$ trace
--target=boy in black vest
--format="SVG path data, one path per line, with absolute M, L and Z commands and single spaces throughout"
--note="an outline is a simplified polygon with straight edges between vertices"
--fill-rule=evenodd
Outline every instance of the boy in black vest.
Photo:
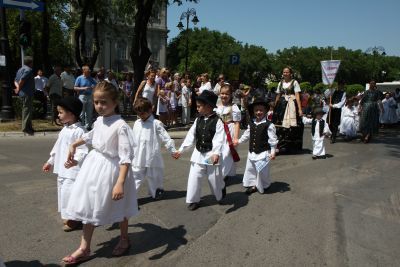
M 325 154 L 325 150 L 324 141 L 325 136 L 329 137 L 331 134 L 331 132 L 327 123 L 322 118 L 323 114 L 324 116 L 324 111 L 320 108 L 315 108 L 313 114 L 314 114 L 314 118 L 309 118 L 303 117 L 303 124 L 311 124 L 312 126 L 311 132 L 312 136 L 313 146 L 313 152 L 312 159 L 324 159 L 326 158 Z
M 243 134 L 236 145 L 245 142 L 249 140 L 249 150 L 243 180 L 243 185 L 246 189 L 246 194 L 251 194 L 257 191 L 262 194 L 271 184 L 270 175 L 269 161 L 275 159 L 275 148 L 278 142 L 275 126 L 272 122 L 268 121 L 266 117 L 269 108 L 263 97 L 259 99 L 255 99 L 251 105 L 248 106 L 251 118 L 249 122 L 248 128 Z
M 201 190 L 201 181 L 204 176 L 207 176 L 210 188 L 218 202 L 226 195 L 226 191 L 219 162 L 225 133 L 223 124 L 214 111 L 218 97 L 211 91 L 205 90 L 196 98 L 197 110 L 200 116 L 196 119 L 189 131 L 179 150 L 173 154 L 174 159 L 178 159 L 183 151 L 186 151 L 195 145 L 193 153 L 191 157 L 191 166 L 188 179 L 186 202 L 190 205 L 187 206 L 189 210 L 194 210 L 198 208 L 200 204 Z

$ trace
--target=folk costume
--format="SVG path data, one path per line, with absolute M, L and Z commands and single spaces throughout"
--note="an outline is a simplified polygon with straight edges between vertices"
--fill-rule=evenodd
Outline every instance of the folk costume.
M 384 98 L 382 101 L 383 108 L 383 112 L 384 113 L 380 114 L 380 123 L 383 124 L 394 124 L 398 122 L 397 113 L 396 115 L 397 104 L 393 97 L 388 97 L 390 98 Z
M 187 134 L 185 139 L 179 149 L 180 154 L 194 146 L 195 147 L 190 160 L 191 164 L 188 180 L 186 202 L 189 204 L 199 204 L 201 195 L 201 181 L 204 176 L 207 177 L 211 191 L 219 202 L 223 197 L 223 191 L 225 187 L 222 174 L 221 167 L 218 162 L 217 164 L 213 165 L 212 160 L 212 155 L 219 155 L 222 161 L 222 147 L 224 143 L 224 127 L 222 122 L 216 114 L 214 113 L 208 116 L 201 116 L 197 118 Z M 201 101 L 215 108 L 215 105 L 218 97 L 212 92 L 205 89 L 197 98 L 197 101 Z
M 133 156 L 132 131 L 128 124 L 122 119 L 120 115 L 114 115 L 106 117 L 99 116 L 93 125 L 93 129 L 89 132 L 84 134 L 82 138 L 87 144 L 91 144 L 93 148 L 86 158 L 76 179 L 67 208 L 68 219 L 78 220 L 85 224 L 100 225 L 111 224 L 115 222 L 120 222 L 127 218 L 134 216 L 138 213 L 138 209 L 135 183 L 132 172 L 129 168 L 124 185 L 124 197 L 118 201 L 112 200 L 112 191 L 118 179 L 120 164 L 131 164 Z
M 334 90 L 333 95 L 332 93 L 330 103 L 333 105 L 329 112 L 330 112 L 327 117 L 330 130 L 332 131 L 331 140 L 333 144 L 336 140 L 337 132 L 340 124 L 341 114 L 342 107 L 343 107 L 346 101 L 346 93 L 342 90 Z
M 350 107 L 346 106 L 342 108 L 341 117 L 341 121 L 339 129 L 340 133 L 344 135 L 348 138 L 353 138 L 357 136 L 357 123 L 358 111 L 356 107 L 352 106 Z
M 320 158 L 325 158 L 325 149 L 324 140 L 325 136 L 327 136 L 331 135 L 331 131 L 330 131 L 328 123 L 323 119 L 322 118 L 319 120 L 315 118 L 309 118 L 303 117 L 303 120 L 302 118 L 304 124 L 311 124 L 311 132 L 313 144 L 313 159 Z M 324 113 L 321 108 L 316 108 L 314 111 L 314 115 L 318 114 L 322 114 Z
M 234 136 L 235 123 L 240 123 L 241 119 L 241 112 L 237 105 L 233 105 L 227 106 L 219 105 L 216 110 L 217 115 L 221 118 L 222 122 L 226 125 L 229 131 L 230 139 L 233 140 Z M 232 156 L 231 150 L 229 144 L 227 133 L 228 132 L 224 131 L 224 138 L 222 150 L 222 160 L 221 158 L 222 175 L 223 177 L 230 176 L 236 176 L 236 166 Z
M 67 220 L 66 210 L 71 193 L 72 188 L 81 166 L 85 157 L 88 153 L 88 147 L 85 145 L 78 146 L 74 158 L 79 164 L 68 169 L 64 165 L 67 160 L 68 153 L 70 145 L 82 136 L 86 131 L 79 121 L 70 125 L 65 125 L 58 135 L 57 140 L 50 153 L 50 158 L 46 161 L 53 166 L 53 173 L 58 175 L 57 179 L 58 211 L 60 213 L 63 220 Z M 74 116 L 79 119 L 80 114 L 82 110 L 82 103 L 78 98 L 72 97 L 66 97 L 54 103 L 55 105 L 60 106 L 76 115 Z
M 248 127 L 239 140 L 239 144 L 249 141 L 249 149 L 243 180 L 243 186 L 247 188 L 256 187 L 259 193 L 264 193 L 264 190 L 268 188 L 271 185 L 269 159 L 270 154 L 275 153 L 276 146 L 278 143 L 275 127 L 273 123 L 269 121 L 265 117 L 258 123 L 255 118 L 250 120 Z M 263 99 L 257 99 L 249 106 L 249 110 L 253 109 L 254 105 L 259 104 L 265 105 L 266 109 L 269 107 Z
M 368 89 L 364 94 L 360 102 L 361 107 L 360 122 L 360 132 L 365 136 L 370 135 L 377 134 L 379 129 L 379 104 L 381 104 L 380 96 L 380 92 L 375 89 Z
M 175 152 L 175 144 L 173 139 L 172 139 L 164 128 L 162 122 L 156 119 L 152 115 L 144 121 L 140 119 L 136 120 L 133 126 L 133 135 L 134 157 L 132 163 L 132 168 L 137 190 L 138 190 L 146 177 L 148 177 L 148 190 L 150 195 L 154 198 L 161 197 L 163 190 L 164 168 L 164 164 L 161 152 L 161 143 L 164 143 L 167 150 L 171 153 Z

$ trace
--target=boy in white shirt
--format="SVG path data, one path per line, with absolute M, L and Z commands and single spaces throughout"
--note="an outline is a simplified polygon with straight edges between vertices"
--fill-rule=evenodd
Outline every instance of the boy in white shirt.
M 164 173 L 164 165 L 160 149 L 162 142 L 171 154 L 176 151 L 174 140 L 172 139 L 164 128 L 162 122 L 154 118 L 152 114 L 152 103 L 146 98 L 139 97 L 135 102 L 134 109 L 140 119 L 136 120 L 133 127 L 133 131 L 134 157 L 132 163 L 132 168 L 136 185 L 136 190 L 138 190 L 143 182 L 144 178 L 148 176 L 148 190 L 153 199 L 161 199 L 164 193 L 163 185 Z
M 218 96 L 209 90 L 205 90 L 196 98 L 197 110 L 200 115 L 195 121 L 178 151 L 173 155 L 175 159 L 178 159 L 183 151 L 186 151 L 195 145 L 191 158 L 191 166 L 188 179 L 186 202 L 189 204 L 187 209 L 192 210 L 196 209 L 200 206 L 201 188 L 201 181 L 205 175 L 208 179 L 211 191 L 219 202 L 226 196 L 226 190 L 222 175 L 221 167 L 219 161 L 222 151 L 222 146 L 224 142 L 224 127 L 222 122 L 214 111 L 217 102 Z

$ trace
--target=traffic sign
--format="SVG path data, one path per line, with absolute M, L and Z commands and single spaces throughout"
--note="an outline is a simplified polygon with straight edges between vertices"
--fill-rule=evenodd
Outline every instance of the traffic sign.
M 230 55 L 230 58 L 229 63 L 232 65 L 238 65 L 240 62 L 240 56 L 237 54 L 233 54 L 235 55 Z
M 30 0 L 0 0 L 0 7 L 13 8 L 28 10 L 35 11 L 43 11 L 44 9 L 44 3 Z

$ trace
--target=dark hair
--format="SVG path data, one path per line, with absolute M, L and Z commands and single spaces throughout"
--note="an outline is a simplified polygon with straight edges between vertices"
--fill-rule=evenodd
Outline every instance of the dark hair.
M 93 91 L 94 94 L 97 91 L 104 92 L 108 94 L 108 95 L 114 102 L 119 103 L 119 94 L 118 90 L 112 83 L 105 81 L 100 81 L 95 87 Z M 120 113 L 119 110 L 119 105 L 117 105 L 115 109 L 115 111 L 118 115 Z
M 150 101 L 146 98 L 140 97 L 138 97 L 135 102 L 134 107 L 133 107 L 135 112 L 138 113 L 147 112 L 151 111 L 152 107 L 152 105 Z

